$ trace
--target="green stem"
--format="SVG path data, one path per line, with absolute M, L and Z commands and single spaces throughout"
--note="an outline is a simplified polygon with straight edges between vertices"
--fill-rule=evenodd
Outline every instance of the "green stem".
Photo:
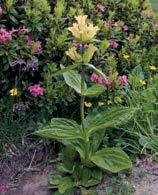
M 84 105 L 85 97 L 83 95 L 84 88 L 85 78 L 85 66 L 83 65 L 80 67 L 82 68 L 81 77 L 81 93 L 80 108 L 81 124 L 84 138 L 85 148 L 85 160 L 88 159 L 89 155 L 90 144 L 88 134 L 87 136 L 87 132 L 85 128 L 84 123 L 85 114 Z M 82 46 L 82 55 L 84 51 L 83 47 Z
M 81 81 L 81 93 L 80 108 L 81 122 L 81 123 L 83 131 L 85 134 L 84 120 L 84 103 L 85 99 L 83 95 L 82 96 L 84 88 L 85 75 L 85 71 L 84 66 L 82 66 Z

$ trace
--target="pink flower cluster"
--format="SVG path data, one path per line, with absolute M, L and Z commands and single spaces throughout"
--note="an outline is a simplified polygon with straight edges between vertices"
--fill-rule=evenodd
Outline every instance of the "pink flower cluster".
M 95 82 L 104 86 L 108 88 L 112 88 L 112 82 L 111 82 L 109 77 L 107 76 L 104 77 L 106 78 L 102 78 L 97 74 L 93 73 L 91 77 L 91 81 L 95 81 Z
M 109 20 L 106 20 L 104 24 L 106 26 L 104 27 L 113 28 L 118 26 L 119 27 L 124 31 L 128 31 L 128 25 L 124 24 L 120 24 L 117 22 Z
M 34 42 L 30 36 L 27 41 L 27 45 L 32 47 L 32 52 L 35 53 L 41 53 L 42 51 L 43 50 L 41 41 Z
M 7 185 L 5 184 L 1 184 L 0 182 L 0 192 L 5 191 L 7 189 Z
M 101 4 L 97 4 L 96 8 L 98 12 L 104 12 L 105 10 L 105 6 Z
M 7 41 L 12 39 L 12 33 L 3 28 L 0 28 L 0 43 L 2 43 L 2 44 L 7 42 Z
M 14 33 L 19 32 L 20 33 L 24 33 L 28 32 L 28 29 L 24 26 L 22 27 L 21 27 L 18 29 L 12 28 L 12 30 L 10 31 L 8 31 L 4 28 L 0 28 L 0 43 L 2 43 L 2 44 L 7 42 L 7 41 L 11 40 L 14 34 Z
M 28 29 L 24 26 L 22 27 L 18 28 L 20 29 L 11 28 L 13 29 L 9 32 L 12 34 L 17 32 L 22 33 L 27 33 L 28 31 Z
M 39 85 L 41 84 L 35 84 L 30 86 L 29 85 L 28 89 L 31 95 L 35 97 L 42 96 L 43 96 L 44 90 L 44 88 Z
M 105 76 L 105 78 L 101 78 L 98 74 L 93 73 L 91 77 L 91 81 L 95 81 L 95 82 L 104 86 L 110 89 L 114 89 L 115 86 L 115 82 L 110 80 L 110 77 L 109 76 Z M 121 86 L 127 86 L 128 84 L 128 79 L 126 75 L 122 75 L 124 76 L 120 76 L 118 77 L 118 81 Z
M 111 40 L 110 43 L 110 47 L 111 49 L 115 49 L 118 48 L 119 44 L 114 40 Z
M 158 30 L 158 23 L 154 25 L 155 30 Z

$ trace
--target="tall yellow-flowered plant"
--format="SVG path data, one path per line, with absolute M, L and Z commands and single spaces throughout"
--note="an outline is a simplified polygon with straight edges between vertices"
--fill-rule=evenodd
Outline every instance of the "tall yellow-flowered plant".
M 83 15 L 85 16 L 79 16 L 75 17 L 75 18 L 77 22 L 78 23 L 73 23 L 73 26 L 68 28 L 68 29 L 72 34 L 76 40 L 82 43 L 87 43 L 92 41 L 92 40 L 99 30 L 99 28 L 98 27 L 93 25 L 92 23 L 89 23 L 85 20 L 87 20 L 87 15 Z
M 74 46 L 67 51 L 66 50 L 66 55 L 70 57 L 75 62 L 74 65 L 64 68 L 59 72 L 63 74 L 66 83 L 80 95 L 80 114 L 81 124 L 79 124 L 75 121 L 64 118 L 52 118 L 50 126 L 36 132 L 35 134 L 45 137 L 56 139 L 64 144 L 68 153 L 63 155 L 66 157 L 71 154 L 69 151 L 73 152 L 72 158 L 72 162 L 69 167 L 72 172 L 71 177 L 63 177 L 64 185 L 61 180 L 62 185 L 57 184 L 56 186 L 61 194 L 67 193 L 69 189 L 75 187 L 80 188 L 81 186 L 86 188 L 97 184 L 101 182 L 102 176 L 102 169 L 104 169 L 113 172 L 117 172 L 123 169 L 131 168 L 131 162 L 127 154 L 118 148 L 104 148 L 100 149 L 101 144 L 100 140 L 103 139 L 104 134 L 99 132 L 104 130 L 108 127 L 113 127 L 122 123 L 122 121 L 127 121 L 133 114 L 135 110 L 130 108 L 114 108 L 110 110 L 105 110 L 95 115 L 91 113 L 85 118 L 85 107 L 90 110 L 93 105 L 91 102 L 85 101 L 85 97 L 96 97 L 106 89 L 102 86 L 94 85 L 90 87 L 87 87 L 86 78 L 85 78 L 87 69 L 92 69 L 104 77 L 103 73 L 90 63 L 93 56 L 97 49 L 94 44 L 94 38 L 99 30 L 99 28 L 88 22 L 86 15 L 75 17 L 76 21 L 68 30 L 72 33 L 74 39 L 79 43 L 76 47 Z M 79 171 L 88 174 L 89 178 L 82 183 L 80 183 L 84 178 L 78 174 Z M 94 178 L 92 167 L 97 171 L 98 178 Z M 65 180 L 68 185 L 63 190 L 59 187 L 65 185 Z M 79 155 L 80 159 L 75 157 L 76 153 Z M 79 177 L 73 179 L 74 175 L 79 175 Z M 92 181 L 92 183 L 88 187 L 87 184 Z M 111 104 L 110 100 L 107 104 Z M 65 159 L 64 165 L 65 167 L 66 161 Z M 70 157 L 67 161 L 70 162 Z

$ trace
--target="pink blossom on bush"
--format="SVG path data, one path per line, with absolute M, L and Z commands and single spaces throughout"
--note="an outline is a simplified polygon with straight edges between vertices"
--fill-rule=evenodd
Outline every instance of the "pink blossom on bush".
M 41 43 L 42 45 L 41 41 L 37 41 L 37 43 L 36 41 L 32 49 L 33 54 L 34 53 L 38 53 L 42 52 L 43 49 Z
M 127 31 L 128 30 L 128 26 L 124 24 L 122 27 L 123 32 L 124 31 Z
M 101 4 L 97 4 L 97 6 L 96 7 L 98 12 L 104 12 L 105 10 L 105 6 L 104 6 Z
M 29 89 L 30 94 L 34 96 L 34 97 L 41 96 L 42 96 L 44 92 L 44 88 L 39 85 L 41 84 L 35 84 L 30 86 L 29 85 L 28 91 Z
M 114 49 L 118 48 L 119 45 L 116 41 L 112 40 L 110 42 L 110 48 Z
M 109 77 L 107 75 L 103 80 L 102 78 L 102 83 L 105 87 L 110 88 L 112 83 L 111 82 Z
M 7 185 L 5 184 L 1 184 L 0 182 L 0 192 L 5 191 L 7 189 Z
M 3 14 L 3 10 L 1 6 L 0 7 L 0 18 Z
M 129 85 L 128 84 L 128 79 L 126 75 L 122 75 L 124 76 L 120 76 L 118 77 L 119 83 L 123 86 Z
M 149 19 L 153 18 L 153 15 L 152 10 L 147 10 L 146 13 L 147 18 Z
M 4 43 L 7 42 L 7 41 L 12 39 L 12 37 L 11 33 L 7 31 L 3 28 L 0 28 L 0 43 Z
M 154 25 L 155 30 L 158 30 L 158 23 Z
M 33 42 L 32 38 L 30 36 L 27 41 L 27 45 L 30 46 L 32 46 Z
M 28 31 L 28 29 L 24 26 L 22 27 L 20 27 L 19 30 L 20 33 L 27 33 Z
M 91 75 L 91 81 L 93 81 L 98 82 L 100 77 L 98 74 L 94 73 Z

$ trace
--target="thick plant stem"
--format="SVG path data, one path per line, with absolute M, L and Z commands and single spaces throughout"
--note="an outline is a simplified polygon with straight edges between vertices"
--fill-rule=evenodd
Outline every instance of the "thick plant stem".
M 84 67 L 82 66 L 81 81 L 81 93 L 80 108 L 81 122 L 81 123 L 83 131 L 85 131 L 84 122 L 84 101 L 85 99 L 83 95 L 82 96 L 84 88 L 85 73 Z

